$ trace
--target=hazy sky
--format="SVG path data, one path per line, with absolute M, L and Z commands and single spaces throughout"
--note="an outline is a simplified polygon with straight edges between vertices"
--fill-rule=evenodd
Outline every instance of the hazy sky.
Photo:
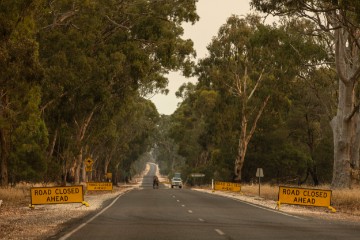
M 206 47 L 211 41 L 214 36 L 216 36 L 219 29 L 224 23 L 225 25 L 227 19 L 233 14 L 241 16 L 250 13 L 250 0 L 199 0 L 197 4 L 197 12 L 201 19 L 195 25 L 187 24 L 183 25 L 185 32 L 183 38 L 187 39 L 190 38 L 194 43 L 194 47 L 197 53 L 197 59 L 207 56 L 207 51 Z M 174 72 L 168 75 L 169 81 L 168 87 L 170 91 L 168 95 L 157 95 L 151 98 L 157 108 L 159 113 L 169 115 L 175 111 L 179 102 L 181 102 L 181 99 L 176 98 L 175 93 L 182 84 L 190 81 L 196 83 L 196 79 L 190 79 L 183 77 L 180 73 Z

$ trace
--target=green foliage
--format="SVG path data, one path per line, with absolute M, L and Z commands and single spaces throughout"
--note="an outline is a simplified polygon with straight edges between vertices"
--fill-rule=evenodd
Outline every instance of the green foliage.
M 262 74 L 261 86 L 251 99 L 252 103 L 247 110 L 253 118 L 254 108 L 260 104 L 265 95 L 271 94 L 271 101 L 259 122 L 253 138 L 249 143 L 247 156 L 243 170 L 243 181 L 254 181 L 256 168 L 261 167 L 265 170 L 265 180 L 274 183 L 286 182 L 297 183 L 303 181 L 310 171 L 313 179 L 306 179 L 310 183 L 317 181 L 328 182 L 332 166 L 330 161 L 331 155 L 329 151 L 331 135 L 328 123 L 329 113 L 333 111 L 336 92 L 334 81 L 328 81 L 335 78 L 331 69 L 317 67 L 320 63 L 331 61 L 322 42 L 316 41 L 311 37 L 298 34 L 304 29 L 313 29 L 313 25 L 308 21 L 288 22 L 278 26 L 263 25 L 258 17 L 254 16 L 239 18 L 232 16 L 220 29 L 218 35 L 208 47 L 209 57 L 202 59 L 197 67 L 198 85 L 183 85 L 176 94 L 185 100 L 172 116 L 171 137 L 179 147 L 178 153 L 185 158 L 184 173 L 201 172 L 206 174 L 206 181 L 212 178 L 230 182 L 233 178 L 233 168 L 239 142 L 241 111 L 241 99 L 236 96 L 236 79 L 245 76 L 245 69 L 249 76 L 247 87 L 251 89 L 256 84 L 256 80 Z
M 24 102 L 20 104 L 23 106 L 23 110 L 18 118 L 18 123 L 14 130 L 14 134 L 12 136 L 12 142 L 14 146 L 14 150 L 12 151 L 10 165 L 12 168 L 11 175 L 14 181 L 22 180 L 33 181 L 41 181 L 47 169 L 47 165 L 45 157 L 45 150 L 48 144 L 48 134 L 47 129 L 43 120 L 41 117 L 41 113 L 39 107 L 41 101 L 40 88 L 38 87 L 32 87 L 25 97 Z
M 11 131 L 13 135 L 1 148 L 1 162 L 9 165 L 11 173 L 15 177 L 14 181 L 27 180 L 57 180 L 62 176 L 71 180 L 80 168 L 82 155 L 92 155 L 96 160 L 94 178 L 101 179 L 105 171 L 129 172 L 132 164 L 137 158 L 150 149 L 149 137 L 153 134 L 159 116 L 154 105 L 142 97 L 160 91 L 166 91 L 167 80 L 164 74 L 171 70 L 182 70 L 185 74 L 189 74 L 193 65 L 191 58 L 195 53 L 191 40 L 181 38 L 183 31 L 181 23 L 198 21 L 194 0 L 169 1 L 118 0 L 104 1 L 64 1 L 0 1 L 0 65 L 0 91 L 1 95 L 0 124 L 0 131 L 8 136 Z M 39 86 L 36 93 L 31 91 L 32 100 L 24 100 L 28 93 L 28 86 Z M 47 144 L 47 134 L 45 130 L 49 131 L 50 144 Z M 11 154 L 11 159 L 6 156 L 7 151 Z M 22 107 L 31 102 L 32 106 Z

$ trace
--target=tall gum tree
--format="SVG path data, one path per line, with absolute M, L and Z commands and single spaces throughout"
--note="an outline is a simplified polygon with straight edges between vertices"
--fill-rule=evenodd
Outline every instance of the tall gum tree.
M 57 112 L 59 106 L 65 114 L 60 117 L 63 122 L 72 129 L 76 148 L 73 152 L 76 156 L 73 165 L 75 169 L 75 182 L 81 181 L 80 170 L 84 158 L 83 153 L 92 125 L 93 119 L 102 114 L 107 101 L 117 101 L 120 108 L 125 102 L 126 96 L 135 94 L 141 90 L 144 94 L 152 93 L 154 89 L 166 88 L 167 80 L 163 75 L 171 70 L 182 70 L 187 74 L 192 65 L 191 57 L 194 53 L 192 41 L 182 39 L 183 30 L 181 26 L 182 21 L 195 22 L 198 18 L 194 0 L 171 1 L 169 0 L 155 1 L 129 0 L 116 0 L 103 2 L 97 1 L 89 1 L 81 2 L 63 0 L 49 3 L 49 14 L 40 20 L 43 27 L 40 32 L 39 39 L 42 44 L 41 54 L 43 63 L 46 67 L 47 78 L 57 97 L 50 96 L 50 101 L 56 99 L 57 104 L 53 104 L 52 110 Z
M 42 73 L 38 57 L 38 45 L 35 39 L 36 27 L 35 18 L 43 0 L 28 0 L 26 1 L 0 1 L 0 96 L 0 185 L 6 187 L 9 182 L 9 163 L 12 152 L 12 133 L 16 125 L 19 121 L 19 116 L 23 111 L 21 107 L 16 109 L 20 102 L 16 99 L 19 95 L 25 95 L 29 86 L 37 85 L 42 79 Z
M 351 188 L 353 182 L 359 179 L 360 120 L 359 107 L 358 85 L 360 74 L 360 16 L 359 12 L 360 8 L 360 1 L 316 0 L 283 0 L 277 1 L 273 0 L 269 1 L 265 0 L 252 0 L 252 6 L 261 11 L 270 14 L 298 18 L 306 18 L 311 20 L 318 26 L 317 30 L 311 33 L 315 36 L 329 35 L 332 40 L 332 52 L 329 54 L 334 54 L 337 73 L 339 79 L 338 84 L 338 98 L 336 115 L 332 119 L 330 123 L 333 132 L 334 148 L 334 161 L 332 185 L 333 188 Z

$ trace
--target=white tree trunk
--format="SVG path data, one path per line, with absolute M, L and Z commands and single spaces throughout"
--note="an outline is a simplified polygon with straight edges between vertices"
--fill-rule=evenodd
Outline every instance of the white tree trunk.
M 344 29 L 337 29 L 334 34 L 335 40 L 335 55 L 337 72 L 340 78 L 339 85 L 337 115 L 331 120 L 331 125 L 333 133 L 334 147 L 334 160 L 332 186 L 334 188 L 351 188 L 352 178 L 352 171 L 358 169 L 359 165 L 359 157 L 360 139 L 359 128 L 360 124 L 359 109 L 359 104 L 356 96 L 355 91 L 359 76 L 360 65 L 359 64 L 359 50 L 356 44 L 349 41 L 349 33 Z

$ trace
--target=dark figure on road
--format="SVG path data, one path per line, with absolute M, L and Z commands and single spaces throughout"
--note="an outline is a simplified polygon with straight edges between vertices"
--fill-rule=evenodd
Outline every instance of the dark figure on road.
M 154 176 L 153 179 L 153 187 L 154 189 L 159 187 L 159 180 L 157 176 Z

